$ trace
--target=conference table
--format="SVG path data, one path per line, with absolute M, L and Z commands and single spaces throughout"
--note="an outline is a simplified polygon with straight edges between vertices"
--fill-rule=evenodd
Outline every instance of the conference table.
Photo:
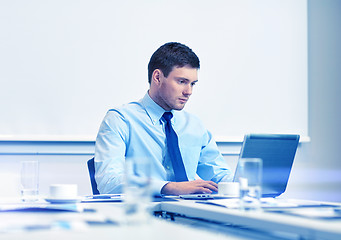
M 265 206 L 261 211 L 241 211 L 237 208 L 227 206 L 233 206 L 235 202 L 228 200 L 199 201 L 193 202 L 184 201 L 174 202 L 163 202 L 160 207 L 163 211 L 187 217 L 187 218 L 202 219 L 206 221 L 217 223 L 224 227 L 228 226 L 237 228 L 242 228 L 238 233 L 242 235 L 248 230 L 247 234 L 272 239 L 341 239 L 341 205 L 338 203 L 334 203 L 311 201 L 292 199 L 280 199 L 278 204 L 273 204 L 275 200 L 266 201 Z
M 24 203 L 13 201 L 0 201 L 0 239 L 94 239 L 98 238 L 105 239 L 146 239 L 150 240 L 157 239 L 170 240 L 179 239 L 287 239 L 341 239 L 341 204 L 309 201 L 300 202 L 284 201 L 275 206 L 270 202 L 260 211 L 242 211 L 235 207 L 236 200 L 232 199 L 206 200 L 185 200 L 172 198 L 150 203 L 150 208 L 153 213 L 146 221 L 139 224 L 127 224 L 125 221 L 124 202 L 84 202 L 73 204 L 51 204 L 42 200 L 35 203 Z

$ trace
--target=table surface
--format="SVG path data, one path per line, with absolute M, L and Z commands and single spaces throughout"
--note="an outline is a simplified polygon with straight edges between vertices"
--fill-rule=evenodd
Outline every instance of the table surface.
M 268 231 L 291 232 L 310 239 L 341 239 L 341 219 L 323 220 L 314 218 L 300 217 L 292 215 L 267 212 L 244 212 L 234 209 L 198 203 L 192 200 L 180 200 L 182 201 L 159 202 L 152 203 L 151 207 L 153 211 L 157 211 L 185 216 L 189 219 L 194 219 L 190 227 L 177 221 L 173 222 L 152 217 L 141 225 L 128 225 L 124 222 L 125 216 L 122 202 L 82 203 L 76 204 L 85 211 L 74 212 L 43 210 L 23 211 L 0 211 L 0 239 L 93 239 L 99 236 L 103 239 L 111 239 L 115 236 L 124 237 L 124 239 L 146 239 L 150 240 L 162 238 L 164 240 L 181 238 L 185 235 L 189 239 L 254 239 L 254 235 L 249 236 L 240 234 L 242 230 L 234 234 L 233 231 L 224 231 L 230 226 L 241 226 L 252 229 Z M 8 206 L 14 202 L 0 202 L 0 207 Z M 42 201 L 35 204 L 52 206 Z M 265 236 L 260 239 L 272 239 Z M 200 223 L 195 220 L 205 220 Z M 24 202 L 18 205 L 25 206 Z
M 246 238 L 230 235 L 224 235 L 218 232 L 214 232 L 186 226 L 162 219 L 151 216 L 147 221 L 140 224 L 130 225 L 125 223 L 124 206 L 123 202 L 104 202 L 94 203 L 78 203 L 77 205 L 85 210 L 80 212 L 54 211 L 47 210 L 17 211 L 0 211 L 0 239 L 33 239 L 37 240 L 44 239 L 96 239 L 99 235 L 101 239 L 122 239 L 160 240 L 158 239 L 168 240 L 181 239 L 185 236 L 190 239 L 230 239 L 241 240 Z M 0 207 L 4 208 L 14 204 L 17 206 L 28 206 L 28 204 L 17 202 L 1 202 Z M 156 202 L 150 207 L 156 211 L 160 211 L 161 204 Z M 31 205 L 44 206 L 50 204 L 42 201 Z
M 212 205 L 197 203 L 193 201 L 180 201 L 178 202 L 162 202 L 160 208 L 164 211 L 171 212 L 193 218 L 203 218 L 206 220 L 222 223 L 233 224 L 259 230 L 265 231 L 293 233 L 308 239 L 341 239 L 341 215 L 339 212 L 337 217 L 329 217 L 331 211 L 336 208 L 341 210 L 341 204 L 335 203 L 322 203 L 322 205 L 318 207 L 283 208 L 274 209 L 288 212 L 286 213 L 281 212 L 281 213 L 270 211 L 247 212 L 236 209 L 223 207 L 216 205 Z M 329 204 L 335 205 L 335 207 L 328 207 Z M 319 202 L 308 201 L 311 203 L 317 203 Z M 218 201 L 211 201 L 217 203 Z

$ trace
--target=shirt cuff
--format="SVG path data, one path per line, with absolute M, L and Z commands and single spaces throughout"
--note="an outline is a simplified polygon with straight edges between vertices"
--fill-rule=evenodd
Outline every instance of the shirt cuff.
M 168 181 L 162 181 L 153 179 L 151 183 L 151 191 L 152 195 L 160 196 L 161 195 L 161 191 L 164 186 L 168 183 L 170 182 Z

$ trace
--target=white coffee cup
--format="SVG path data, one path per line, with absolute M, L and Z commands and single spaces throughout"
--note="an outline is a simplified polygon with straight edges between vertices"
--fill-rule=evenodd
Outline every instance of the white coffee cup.
M 73 199 L 77 198 L 78 192 L 77 184 L 51 184 L 49 188 L 50 195 L 49 198 L 54 199 Z
M 219 183 L 218 184 L 218 194 L 221 195 L 233 196 L 238 197 L 239 195 L 239 183 L 237 182 L 221 182 Z

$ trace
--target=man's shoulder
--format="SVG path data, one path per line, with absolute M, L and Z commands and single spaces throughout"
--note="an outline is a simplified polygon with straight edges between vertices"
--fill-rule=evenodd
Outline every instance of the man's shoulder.
M 117 126 L 115 127 L 120 127 L 120 128 L 126 125 L 128 125 L 134 122 L 143 116 L 143 109 L 140 105 L 139 102 L 130 102 L 130 103 L 109 109 L 106 114 L 103 121 L 108 125 L 112 127 Z
M 128 115 L 137 111 L 141 111 L 143 108 L 141 104 L 142 103 L 135 101 L 137 102 L 132 102 L 125 104 L 122 105 L 117 107 L 112 108 L 108 110 L 108 113 L 118 114 L 124 116 L 128 114 Z

